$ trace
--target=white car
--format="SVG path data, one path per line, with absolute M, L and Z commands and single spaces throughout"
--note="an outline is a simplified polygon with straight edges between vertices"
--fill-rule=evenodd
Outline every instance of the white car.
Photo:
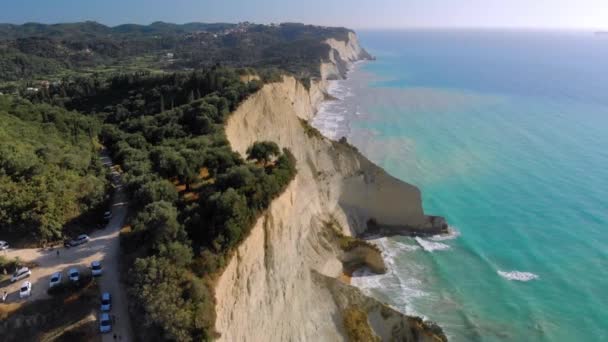
M 49 284 L 49 288 L 51 288 L 60 284 L 62 279 L 62 275 L 60 272 L 52 273 Z
M 31 276 L 31 270 L 28 269 L 30 268 L 24 267 L 23 267 L 19 269 L 12 275 L 11 280 L 13 283 L 21 279 Z
M 92 276 L 101 276 L 102 274 L 102 269 L 101 262 L 99 261 L 93 261 L 91 264 L 91 272 Z
M 20 289 L 20 293 L 19 294 L 20 298 L 22 298 L 29 297 L 31 294 L 31 289 L 32 287 L 31 282 L 27 281 L 25 281 L 22 285 Z
M 70 281 L 77 282 L 79 281 L 79 272 L 77 268 L 71 268 L 68 272 L 68 274 Z
M 5 250 L 9 248 L 9 244 L 5 241 L 0 241 L 0 250 Z

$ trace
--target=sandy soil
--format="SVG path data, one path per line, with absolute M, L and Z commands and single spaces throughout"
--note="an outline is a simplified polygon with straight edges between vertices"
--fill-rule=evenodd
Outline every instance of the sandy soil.
M 32 248 L 28 249 L 10 249 L 0 253 L 9 258 L 18 258 L 24 262 L 32 262 L 39 266 L 32 269 L 32 276 L 11 284 L 7 279 L 0 284 L 0 294 L 6 291 L 8 292 L 7 303 L 31 301 L 48 297 L 47 292 L 51 275 L 56 272 L 63 272 L 63 282 L 68 281 L 67 270 L 74 267 L 84 270 L 89 267 L 92 261 L 100 260 L 103 268 L 103 275 L 97 278 L 102 292 L 109 292 L 113 296 L 111 315 L 116 316 L 116 322 L 113 328 L 113 333 L 104 335 L 103 341 L 114 341 L 113 334 L 121 335 L 121 341 L 132 341 L 132 335 L 128 312 L 126 287 L 120 283 L 119 266 L 119 232 L 124 223 L 127 213 L 127 198 L 117 176 L 116 181 L 116 189 L 112 203 L 112 209 L 113 217 L 105 228 L 89 235 L 91 239 L 89 243 L 67 249 L 63 247 L 51 249 Z M 26 279 L 32 283 L 32 296 L 23 300 L 19 298 L 19 287 Z M 111 166 L 111 161 L 107 156 L 103 156 L 102 160 L 106 165 Z

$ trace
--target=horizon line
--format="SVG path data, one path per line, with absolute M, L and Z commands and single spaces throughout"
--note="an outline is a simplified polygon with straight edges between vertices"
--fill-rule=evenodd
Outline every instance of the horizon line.
M 126 22 L 115 24 L 111 24 L 91 19 L 85 19 L 77 21 L 50 22 L 38 21 L 24 21 L 19 23 L 13 22 L 0 22 L 0 25 L 11 25 L 22 26 L 28 24 L 41 24 L 45 25 L 72 24 L 91 22 L 97 23 L 109 27 L 114 27 L 124 25 L 137 25 L 148 26 L 160 22 L 170 24 L 182 25 L 195 23 L 212 24 L 237 24 L 247 22 L 254 24 L 268 25 L 275 24 L 275 25 L 287 23 L 298 23 L 308 25 L 331 27 L 342 27 L 357 30 L 516 30 L 539 31 L 593 31 L 597 32 L 608 31 L 608 26 L 604 27 L 580 26 L 523 26 L 501 25 L 491 26 L 483 25 L 479 26 L 461 25 L 452 25 L 448 26 L 440 25 L 416 25 L 394 26 L 351 26 L 338 24 L 332 25 L 294 21 L 266 22 L 258 22 L 245 20 L 236 22 L 226 21 L 187 21 L 179 22 L 160 20 L 154 20 L 147 23 L 135 22 Z

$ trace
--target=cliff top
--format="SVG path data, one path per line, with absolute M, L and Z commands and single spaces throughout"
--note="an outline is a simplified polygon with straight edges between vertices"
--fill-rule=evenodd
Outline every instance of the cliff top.
M 94 22 L 53 24 L 27 23 L 22 25 L 0 24 L 0 82 L 15 81 L 28 82 L 44 80 L 57 80 L 70 76 L 84 76 L 94 74 L 110 74 L 141 71 L 166 72 L 197 69 L 218 64 L 235 67 L 249 67 L 265 70 L 275 69 L 292 74 L 300 78 L 319 76 L 319 60 L 327 58 L 330 47 L 322 42 L 331 39 L 347 42 L 351 31 L 345 28 L 324 27 L 294 23 L 263 25 L 245 22 L 237 24 L 219 23 L 197 23 L 177 24 L 158 22 L 147 25 L 127 24 L 111 27 Z

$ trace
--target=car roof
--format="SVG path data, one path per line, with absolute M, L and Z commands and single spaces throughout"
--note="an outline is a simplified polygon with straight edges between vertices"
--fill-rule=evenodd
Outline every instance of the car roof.
M 96 266 L 101 264 L 101 262 L 99 261 L 94 261 L 90 264 Z
M 3 240 L 0 240 L 0 245 L 7 244 L 7 242 Z
M 27 271 L 30 269 L 27 267 L 22 267 L 18 269 L 17 272 Z
M 102 313 L 100 317 L 102 321 L 103 320 L 109 320 L 109 314 L 107 313 Z
M 102 298 L 103 299 L 109 299 L 111 297 L 110 294 L 111 293 L 105 292 L 104 293 L 103 292 L 101 296 Z

